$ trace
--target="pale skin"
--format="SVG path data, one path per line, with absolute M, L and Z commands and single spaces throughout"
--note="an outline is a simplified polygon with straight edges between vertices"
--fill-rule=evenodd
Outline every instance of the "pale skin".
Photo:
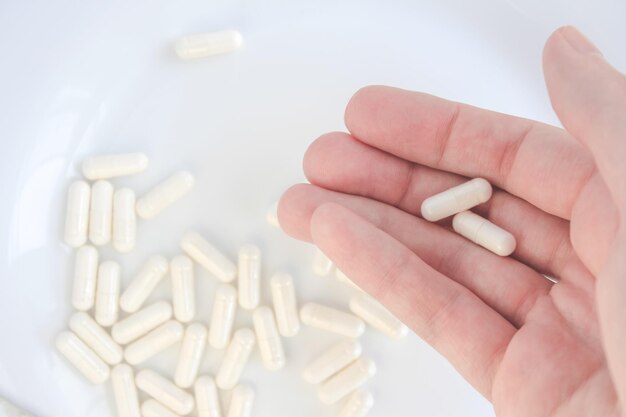
M 626 416 L 626 77 L 611 67 L 594 45 L 571 26 L 556 30 L 544 47 L 544 73 L 552 104 L 565 129 L 456 103 L 425 94 L 384 87 L 367 87 L 356 93 L 347 106 L 345 120 L 349 133 L 329 133 L 314 141 L 304 157 L 304 171 L 311 184 L 294 185 L 283 196 L 279 205 L 280 224 L 291 236 L 317 244 L 354 282 L 378 299 L 451 362 L 462 375 L 493 404 L 498 417 L 589 416 Z M 449 220 L 434 224 L 420 218 L 419 208 L 424 198 L 474 177 L 484 177 L 496 187 L 491 201 L 474 209 L 517 237 L 517 247 L 512 257 L 499 257 L 453 233 Z M 558 284 L 546 280 L 542 274 L 557 278 Z

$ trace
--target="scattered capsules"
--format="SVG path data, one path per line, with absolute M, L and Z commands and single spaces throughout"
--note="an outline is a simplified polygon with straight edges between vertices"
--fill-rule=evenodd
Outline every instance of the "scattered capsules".
M 182 237 L 181 244 L 181 248 L 194 260 L 223 282 L 232 282 L 235 278 L 237 271 L 235 264 L 231 261 L 217 249 L 199 234 L 194 232 L 189 232 Z
M 183 326 L 177 321 L 171 320 L 161 325 L 144 336 L 128 345 L 125 350 L 124 356 L 126 361 L 133 366 L 143 362 L 177 342 L 181 340 L 183 335 Z
M 196 400 L 196 406 L 198 417 L 222 417 L 220 402 L 216 384 L 213 378 L 209 376 L 201 376 L 196 381 L 194 385 L 194 392 Z
M 407 335 L 408 331 L 407 327 L 376 300 L 370 296 L 364 293 L 360 293 L 355 295 L 351 298 L 349 303 L 350 309 L 353 313 L 364 320 L 368 324 L 391 338 L 399 339 Z
M 65 224 L 64 239 L 65 243 L 72 247 L 79 247 L 87 243 L 90 212 L 91 189 L 88 183 L 84 181 L 75 181 L 70 185 L 67 198 Z
M 136 242 L 136 223 L 135 201 L 136 199 L 134 191 L 127 188 L 116 190 L 113 196 L 113 212 L 112 235 L 112 245 L 118 252 L 127 253 L 134 249 Z
M 311 384 L 319 384 L 348 365 L 361 356 L 362 350 L 361 344 L 355 340 L 345 340 L 333 346 L 309 364 L 304 370 L 302 374 L 305 381 Z
M 142 417 L 140 411 L 138 396 L 133 369 L 128 364 L 119 364 L 112 368 L 110 376 L 116 407 L 118 417 Z
M 362 389 L 358 389 L 350 396 L 345 404 L 341 409 L 337 417 L 365 417 L 374 405 L 374 400 L 371 393 Z
M 80 338 L 102 359 L 110 365 L 114 365 L 120 363 L 123 357 L 123 350 L 100 325 L 85 312 L 77 312 L 70 318 L 69 325 L 70 329 Z
M 206 347 L 207 331 L 205 327 L 200 324 L 195 323 L 188 326 L 185 332 L 175 374 L 174 382 L 181 388 L 187 388 L 191 387 L 196 379 L 202 358 Z
M 95 319 L 98 324 L 107 327 L 112 325 L 117 321 L 119 312 L 118 306 L 120 286 L 120 269 L 119 264 L 113 261 L 106 261 L 101 264 L 98 271 L 95 310 Z
M 362 335 L 365 329 L 365 323 L 359 318 L 353 315 L 330 307 L 315 303 L 307 303 L 300 309 L 300 317 L 303 324 L 313 327 L 338 334 L 347 337 L 356 338 Z
M 185 60 L 189 60 L 203 58 L 233 52 L 241 47 L 243 39 L 241 33 L 235 30 L 225 30 L 214 32 L 193 34 L 184 36 L 178 39 L 175 43 L 174 49 L 178 57 Z
M 423 218 L 429 221 L 434 222 L 472 208 L 489 200 L 492 195 L 492 188 L 489 182 L 481 178 L 476 178 L 469 181 L 432 196 L 424 200 L 421 206 L 421 213 Z
M 180 388 L 166 378 L 151 370 L 145 369 L 137 373 L 136 382 L 138 388 L 174 412 L 180 415 L 186 415 L 190 413 L 194 406 L 194 400 L 192 396 L 184 390 Z
M 253 245 L 245 245 L 239 250 L 238 257 L 238 291 L 239 305 L 246 310 L 253 310 L 259 305 L 260 299 L 261 261 L 261 252 L 259 248 Z
M 123 154 L 117 154 L 99 155 L 86 158 L 82 164 L 82 173 L 87 179 L 92 180 L 107 179 L 117 177 L 130 175 L 142 172 L 148 167 L 149 159 L 144 153 L 125 153 Z
M 72 304 L 75 309 L 81 311 L 86 311 L 92 308 L 95 302 L 96 285 L 97 281 L 99 256 L 97 251 L 93 246 L 85 245 L 78 249 L 75 260 L 74 275 L 72 294 Z
M 156 286 L 165 275 L 169 268 L 169 262 L 164 256 L 154 256 L 150 258 L 123 293 L 120 299 L 120 306 L 122 310 L 129 313 L 133 313 L 140 309 L 145 301 L 152 292 Z
M 168 207 L 172 205 L 190 191 L 193 186 L 195 181 L 193 175 L 187 171 L 181 171 L 171 176 L 148 192 L 143 196 L 137 200 L 136 206 L 137 214 L 144 219 L 150 219 L 156 216 Z
M 488 220 L 470 211 L 465 211 L 454 216 L 453 221 L 453 229 L 460 235 L 500 256 L 507 256 L 513 253 L 516 247 L 516 242 L 515 238 L 512 234 L 492 223 Z
M 112 337 L 117 343 L 126 344 L 144 335 L 153 329 L 171 319 L 172 315 L 172 308 L 170 304 L 164 301 L 160 301 L 150 305 L 135 313 L 130 315 L 114 324 L 111 330 Z
M 297 301 L 293 279 L 288 273 L 277 273 L 271 278 L 270 282 L 271 294 L 278 327 L 280 334 L 285 337 L 292 337 L 298 334 L 300 327 L 300 322 L 298 312 Z
M 91 191 L 91 196 L 89 220 L 89 239 L 93 245 L 100 246 L 107 244 L 111 241 L 112 227 L 113 195 L 114 190 L 112 184 L 104 180 L 100 180 L 93 184 Z
M 359 358 L 342 370 L 325 381 L 318 389 L 318 396 L 321 401 L 326 404 L 334 404 L 358 388 L 370 379 L 376 372 L 376 366 L 374 362 L 368 359 L 363 358 Z
M 251 417 L 255 394 L 254 390 L 248 385 L 240 384 L 234 388 L 227 417 Z
M 187 256 L 181 255 L 172 259 L 170 266 L 172 286 L 172 295 L 174 314 L 177 320 L 184 323 L 193 320 L 195 313 L 195 288 L 193 262 Z
M 56 341 L 56 346 L 59 352 L 71 363 L 91 382 L 95 384 L 103 383 L 109 378 L 110 372 L 109 366 L 75 334 L 69 331 L 64 331 L 57 336 Z
M 286 361 L 285 354 L 281 338 L 279 334 L 272 310 L 266 306 L 261 306 L 253 311 L 253 322 L 262 361 L 265 368 L 269 370 L 278 370 L 284 368 Z
M 219 388 L 227 390 L 233 388 L 238 382 L 248 360 L 251 352 L 255 344 L 255 336 L 253 331 L 247 328 L 242 328 L 235 332 L 223 359 L 216 377 L 216 383 Z
M 332 261 L 317 247 L 312 262 L 312 269 L 315 274 L 319 276 L 327 276 L 331 272 L 333 265 Z
M 232 286 L 228 284 L 221 284 L 217 289 L 215 293 L 211 317 L 209 335 L 209 342 L 210 346 L 216 349 L 224 349 L 228 344 L 230 340 L 234 321 L 237 302 L 237 290 Z

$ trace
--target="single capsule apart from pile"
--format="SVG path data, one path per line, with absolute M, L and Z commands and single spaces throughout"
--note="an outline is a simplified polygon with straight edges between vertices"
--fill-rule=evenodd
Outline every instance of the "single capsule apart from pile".
M 87 179 L 92 180 L 107 179 L 117 177 L 130 175 L 142 172 L 148 167 L 149 160 L 145 154 L 137 152 L 135 153 L 113 154 L 92 156 L 85 159 L 82 164 L 82 170 L 83 174 Z
M 233 52 L 241 47 L 243 40 L 242 35 L 237 30 L 225 30 L 223 31 L 193 34 L 181 37 L 175 42 L 175 51 L 179 58 L 186 60 L 196 59 Z

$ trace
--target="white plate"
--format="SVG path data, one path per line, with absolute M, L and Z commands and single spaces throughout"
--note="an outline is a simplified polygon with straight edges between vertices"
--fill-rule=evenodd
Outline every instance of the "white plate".
M 291 240 L 264 222 L 265 211 L 287 186 L 302 179 L 300 162 L 308 143 L 324 131 L 342 129 L 343 108 L 353 92 L 363 84 L 382 83 L 417 89 L 525 116 L 554 121 L 540 75 L 540 51 L 546 36 L 560 23 L 576 23 L 597 39 L 608 57 L 624 69 L 626 57 L 616 39 L 624 39 L 624 7 L 613 2 L 555 2 L 545 11 L 540 1 L 507 3 L 486 1 L 396 2 L 383 7 L 374 1 L 316 2 L 243 1 L 223 2 L 192 1 L 64 2 L 13 2 L 0 5 L 0 125 L 1 157 L 0 324 L 0 393 L 40 417 L 104 417 L 113 415 L 109 385 L 89 386 L 52 348 L 54 336 L 67 325 L 72 251 L 60 242 L 65 192 L 70 180 L 77 177 L 76 163 L 86 154 L 141 150 L 150 154 L 151 167 L 144 175 L 113 181 L 142 191 L 175 170 L 185 168 L 197 173 L 197 186 L 189 197 L 154 220 L 140 222 L 138 250 L 124 258 L 106 249 L 103 257 L 121 260 L 126 282 L 150 253 L 178 254 L 178 239 L 187 228 L 201 230 L 233 258 L 239 245 L 251 241 L 263 247 L 266 275 L 281 268 L 295 274 L 301 300 L 324 300 L 342 306 L 350 290 L 333 280 L 313 277 L 309 267 L 312 247 Z M 379 373 L 369 385 L 378 401 L 370 416 L 492 416 L 491 406 L 470 388 L 439 355 L 413 335 L 398 343 L 370 331 L 364 336 L 365 353 L 378 361 Z M 257 354 L 243 377 L 258 388 L 255 416 L 293 417 L 334 416 L 338 407 L 324 407 L 298 375 L 304 364 L 336 339 L 307 328 L 298 339 L 286 341 L 289 363 L 284 372 L 270 373 L 259 366 Z M 172 55 L 171 42 L 181 34 L 235 27 L 243 32 L 246 46 L 234 55 L 194 62 L 180 62 Z M 200 272 L 199 320 L 207 322 L 214 279 Z M 154 366 L 170 374 L 177 347 L 151 361 Z M 211 353 L 203 366 L 214 373 L 219 354 Z M 167 290 L 164 282 L 152 299 L 162 298 Z M 241 314 L 240 325 L 250 321 Z

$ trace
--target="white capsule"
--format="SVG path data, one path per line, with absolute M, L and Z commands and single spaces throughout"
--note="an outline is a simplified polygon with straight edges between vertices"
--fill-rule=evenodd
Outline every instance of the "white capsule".
M 239 31 L 231 30 L 221 31 L 188 35 L 178 39 L 175 44 L 175 51 L 179 58 L 187 60 L 202 58 L 222 54 L 230 53 L 240 48 L 242 44 L 242 36 Z
M 370 379 L 376 372 L 376 366 L 374 362 L 365 358 L 359 358 L 338 373 L 331 377 L 320 386 L 318 390 L 318 396 L 321 402 L 325 404 L 333 404 L 340 400 L 358 388 Z
M 481 178 L 476 178 L 469 181 L 432 196 L 424 200 L 421 206 L 421 213 L 423 218 L 429 221 L 434 222 L 471 208 L 490 200 L 492 193 L 492 188 L 489 182 Z
M 178 414 L 182 415 L 186 415 L 190 413 L 194 406 L 193 396 L 177 386 L 169 380 L 157 373 L 151 370 L 142 370 L 137 374 L 136 381 L 137 387 L 159 402 Z
M 134 249 L 136 241 L 136 228 L 135 193 L 130 189 L 124 188 L 115 191 L 113 199 L 113 218 L 112 241 L 112 245 L 118 252 L 125 253 L 132 251 Z
M 248 360 L 251 352 L 255 344 L 255 336 L 253 331 L 247 328 L 242 328 L 235 332 L 223 359 L 216 377 L 217 386 L 222 389 L 232 389 L 238 382 Z
M 195 181 L 193 175 L 187 171 L 181 171 L 171 176 L 148 192 L 143 196 L 137 200 L 136 207 L 137 213 L 141 218 L 150 219 L 154 217 L 181 198 L 190 191 L 193 186 Z
M 297 302 L 293 280 L 289 274 L 285 273 L 277 273 L 270 279 L 270 284 L 272 299 L 278 327 L 280 334 L 285 337 L 293 337 L 300 331 L 300 322 L 298 312 Z
M 137 389 L 135 384 L 133 368 L 126 364 L 118 364 L 111 371 L 111 380 L 116 407 L 117 413 L 117 417 L 142 417 L 140 411 Z
M 337 417 L 365 417 L 369 412 L 373 406 L 374 402 L 374 399 L 371 393 L 362 389 L 358 389 L 350 396 L 345 404 L 341 409 Z
M 193 320 L 195 313 L 195 288 L 193 262 L 187 256 L 181 255 L 171 260 L 170 267 L 170 272 L 172 283 L 172 297 L 174 310 L 174 314 L 177 320 L 184 323 Z
M 163 324 L 127 346 L 125 352 L 124 356 L 127 362 L 132 365 L 136 365 L 143 362 L 181 340 L 183 333 L 183 326 L 177 321 L 172 320 Z
M 153 399 L 148 399 L 142 403 L 141 409 L 141 413 L 142 417 L 179 417 L 179 413 L 178 415 L 157 401 Z
M 251 417 L 255 394 L 254 390 L 248 385 L 240 384 L 235 387 L 233 391 L 227 417 Z
M 116 322 L 118 318 L 118 307 L 120 287 L 120 268 L 119 264 L 113 261 L 105 261 L 99 266 L 97 284 L 95 308 L 95 320 L 102 326 L 110 326 Z
M 89 184 L 84 181 L 75 181 L 70 185 L 67 199 L 64 237 L 65 243 L 73 247 L 80 247 L 86 243 L 88 235 L 89 219 L 91 192 Z
M 87 245 L 78 249 L 75 260 L 74 275 L 72 295 L 72 304 L 75 309 L 81 311 L 86 311 L 92 308 L 95 302 L 96 285 L 97 281 L 99 254 L 97 250 L 92 246 Z
M 82 164 L 82 171 L 84 176 L 91 180 L 106 179 L 110 178 L 130 175 L 142 172 L 148 167 L 148 159 L 146 155 L 142 153 L 127 153 L 123 154 L 113 154 L 92 156 L 84 160 Z
M 70 329 L 78 336 L 95 352 L 106 362 L 111 365 L 114 365 L 121 362 L 123 358 L 123 353 L 122 349 L 101 326 L 86 313 L 82 312 L 76 312 L 71 317 L 69 323 Z
M 64 331 L 57 336 L 56 341 L 56 346 L 60 353 L 70 362 L 91 382 L 95 384 L 99 384 L 104 382 L 109 378 L 110 372 L 110 368 L 101 358 L 73 333 L 69 331 Z
M 91 192 L 89 223 L 89 239 L 91 243 L 97 246 L 101 246 L 109 243 L 111 239 L 112 227 L 113 195 L 114 190 L 112 184 L 107 181 L 100 180 L 93 184 Z
M 398 339 L 406 336 L 408 332 L 408 328 L 390 312 L 376 300 L 370 296 L 364 293 L 360 293 L 353 296 L 350 300 L 349 305 L 352 312 L 364 320 L 368 324 L 388 336 L 392 338 Z
M 118 322 L 113 326 L 111 331 L 113 339 L 118 343 L 122 344 L 126 344 L 144 335 L 150 331 L 168 320 L 172 318 L 172 308 L 170 304 L 164 301 L 160 301 L 150 305 L 123 319 Z
M 253 313 L 253 322 L 263 366 L 267 369 L 272 370 L 278 370 L 284 367 L 286 361 L 285 354 L 281 338 L 278 332 L 276 323 L 273 312 L 268 306 L 259 306 Z
M 348 337 L 356 338 L 363 334 L 365 327 L 365 323 L 359 318 L 353 315 L 330 307 L 315 303 L 307 303 L 300 309 L 300 318 L 304 324 L 313 327 Z
M 271 225 L 280 228 L 280 223 L 279 223 L 277 211 L 278 211 L 278 202 L 276 202 L 267 210 L 266 215 L 266 221 Z
M 231 261 L 199 234 L 194 232 L 189 232 L 182 237 L 181 244 L 181 248 L 195 261 L 206 269 L 220 280 L 224 282 L 232 282 L 237 274 L 237 269 L 234 263 Z
M 304 370 L 302 374 L 305 381 L 311 384 L 319 384 L 351 363 L 361 355 L 362 351 L 362 346 L 357 340 L 345 340 L 333 346 L 311 362 Z
M 251 310 L 255 308 L 259 305 L 260 299 L 261 259 L 261 252 L 259 248 L 253 245 L 245 245 L 239 250 L 238 257 L 238 293 L 239 303 L 241 307 L 247 310 Z
M 319 276 L 327 276 L 331 272 L 333 265 L 332 261 L 317 247 L 312 263 L 312 269 L 315 274 Z
M 143 267 L 123 293 L 120 299 L 120 307 L 126 312 L 133 313 L 140 309 L 148 297 L 167 272 L 169 268 L 169 262 L 164 256 L 152 256 Z
M 237 292 L 235 288 L 228 284 L 221 284 L 217 289 L 215 293 L 210 323 L 209 338 L 209 342 L 210 346 L 216 349 L 222 349 L 226 347 L 230 340 L 233 325 L 234 321 L 237 303 Z
M 188 388 L 192 386 L 197 376 L 206 345 L 207 335 L 207 330 L 203 325 L 195 323 L 188 326 L 185 332 L 175 374 L 174 382 L 181 388 Z
M 356 285 L 347 275 L 343 273 L 340 269 L 336 268 L 335 271 L 335 276 L 337 280 L 341 282 L 351 286 L 355 289 L 362 291 L 361 288 Z
M 453 229 L 462 236 L 500 256 L 507 256 L 513 253 L 516 247 L 516 242 L 515 238 L 512 234 L 492 223 L 486 219 L 470 211 L 466 211 L 455 215 L 453 219 Z
M 198 417 L 221 417 L 221 407 L 217 387 L 213 378 L 209 376 L 201 376 L 195 381 L 194 390 L 196 402 L 196 406 Z

